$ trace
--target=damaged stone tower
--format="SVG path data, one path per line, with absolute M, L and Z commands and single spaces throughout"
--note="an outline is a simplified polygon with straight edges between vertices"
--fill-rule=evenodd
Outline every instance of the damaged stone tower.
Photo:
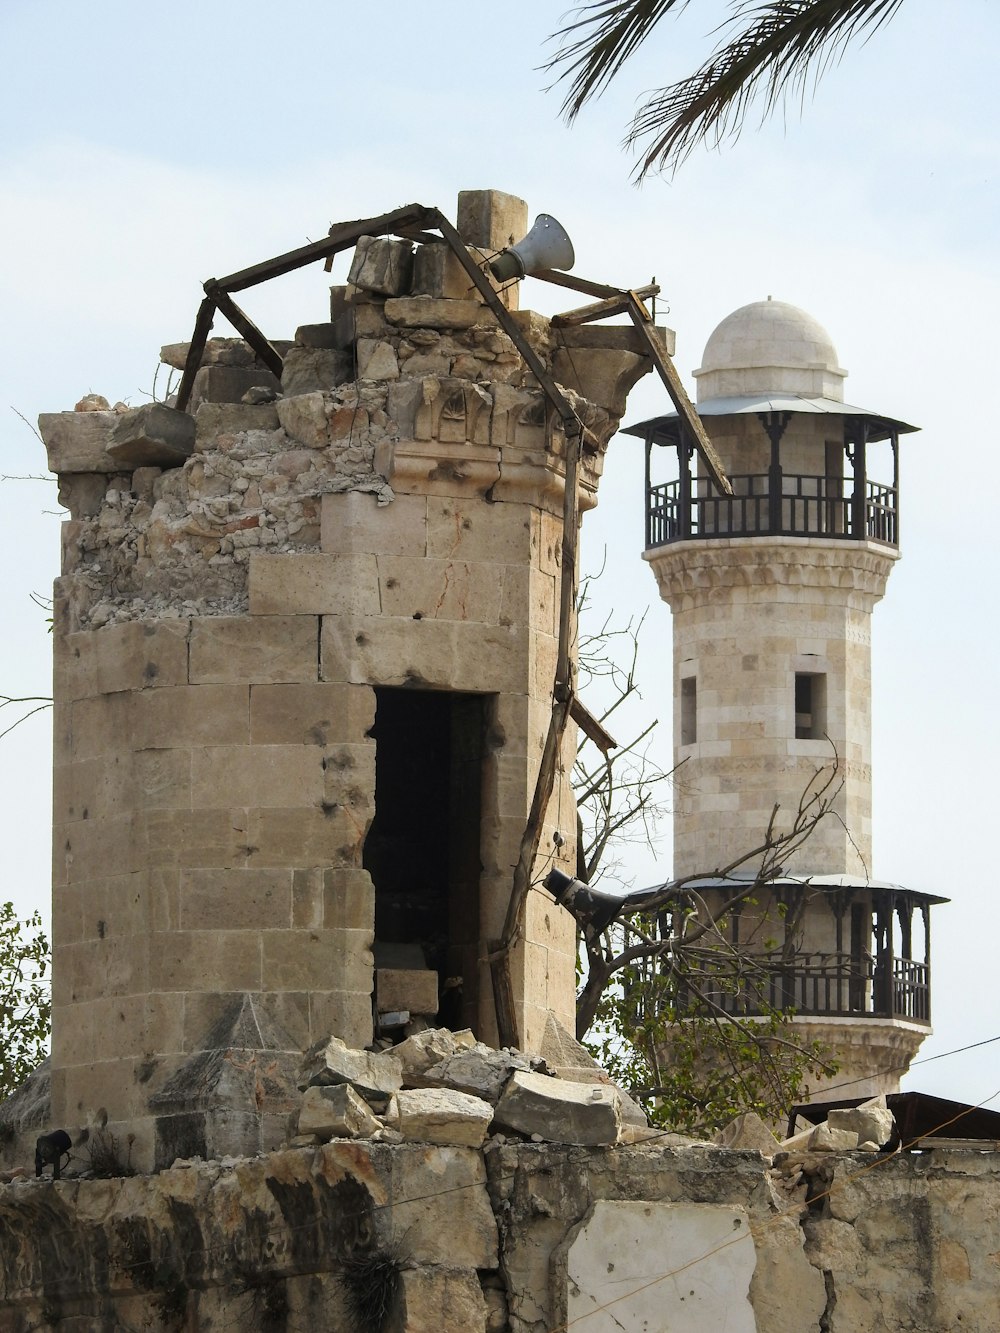
M 303 1049 L 332 1033 L 359 1047 L 371 1041 L 378 1014 L 404 1010 L 496 1040 L 487 946 L 500 932 L 551 707 L 560 573 L 565 436 L 522 359 L 445 244 L 368 238 L 359 243 L 349 286 L 334 289 L 331 322 L 303 327 L 283 351 L 280 383 L 239 339 L 209 341 L 186 415 L 156 405 L 130 412 L 80 411 L 42 417 L 41 428 L 69 517 L 56 593 L 52 1121 L 76 1125 L 104 1106 L 112 1128 L 135 1135 L 135 1165 L 267 1148 L 284 1137 L 287 1083 Z M 587 425 L 579 507 L 593 506 L 603 456 L 632 384 L 651 365 L 631 327 L 559 328 L 525 310 L 516 323 Z M 542 894 L 531 894 L 510 975 L 521 1045 L 537 1047 L 549 1012 L 573 1027 L 574 923 Z M 496 192 L 465 192 L 458 203 L 461 240 L 490 255 L 526 232 L 526 205 Z M 568 738 L 538 857 L 572 867 L 576 845 Z M 183 367 L 184 346 L 164 349 L 165 359 Z

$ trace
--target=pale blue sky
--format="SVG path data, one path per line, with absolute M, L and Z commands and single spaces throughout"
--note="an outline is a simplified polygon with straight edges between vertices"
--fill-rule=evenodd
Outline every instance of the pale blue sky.
M 561 3 L 344 3 L 175 0 L 168 8 L 107 0 L 2 0 L 0 42 L 7 58 L 0 90 L 0 474 L 44 472 L 42 448 L 15 415 L 68 409 L 87 390 L 139 403 L 151 387 L 160 344 L 188 337 L 204 280 L 321 236 L 331 222 L 419 200 L 452 211 L 459 188 L 501 187 L 558 216 L 575 239 L 579 273 L 623 285 L 662 282 L 661 317 L 677 331 L 679 369 L 690 374 L 713 327 L 734 308 L 769 295 L 804 307 L 829 329 L 848 375 L 846 398 L 924 427 L 903 442 L 902 560 L 874 617 L 875 865 L 876 875 L 954 898 L 935 917 L 935 1035 L 924 1056 L 1000 1033 L 985 984 L 995 968 L 994 862 L 998 553 L 993 529 L 1000 136 L 996 72 L 1000 9 L 988 0 L 906 0 L 896 20 L 830 70 L 814 95 L 723 151 L 700 151 L 674 177 L 634 188 L 619 143 L 638 92 L 690 70 L 709 45 L 702 37 L 724 12 L 717 0 L 698 0 L 636 58 L 617 87 L 568 130 L 539 70 Z M 0 482 L 5 650 L 0 690 L 46 693 L 50 642 L 30 592 L 48 593 L 58 562 L 58 517 L 50 483 Z M 622 611 L 650 609 L 645 674 L 648 708 L 669 722 L 669 617 L 642 562 L 642 469 L 637 442 L 621 437 L 610 447 L 600 508 L 583 529 L 588 564 L 610 551 L 602 595 Z M 44 717 L 0 741 L 2 892 L 24 909 L 48 902 L 49 734 Z M 248 309 L 276 337 L 325 316 L 327 279 L 318 266 L 248 294 Z M 914 1071 L 908 1085 L 977 1102 L 1000 1088 L 1000 1043 Z M 669 873 L 669 837 L 658 860 L 637 856 L 631 869 L 641 884 Z M 632 420 L 665 408 L 649 381 L 632 396 Z M 535 283 L 522 302 L 550 312 L 566 302 Z

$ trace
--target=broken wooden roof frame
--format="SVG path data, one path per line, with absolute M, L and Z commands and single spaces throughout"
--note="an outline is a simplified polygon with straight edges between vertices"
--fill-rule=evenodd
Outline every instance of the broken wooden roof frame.
M 565 433 L 566 445 L 559 628 L 552 711 L 512 885 L 502 936 L 491 945 L 490 960 L 499 1040 L 502 1046 L 519 1046 L 508 955 L 520 936 L 522 912 L 531 884 L 531 869 L 538 852 L 544 816 L 551 798 L 560 748 L 568 717 L 581 711 L 574 694 L 571 642 L 576 596 L 577 535 L 579 523 L 578 471 L 586 431 L 572 404 L 547 370 L 450 220 L 438 208 L 412 204 L 381 215 L 332 225 L 325 240 L 311 243 L 223 277 L 206 281 L 175 405 L 179 411 L 186 411 L 216 312 L 221 313 L 279 380 L 284 366 L 280 353 L 231 295 L 322 260 L 328 272 L 334 256 L 356 244 L 361 237 L 391 235 L 417 243 L 447 244 L 546 396 Z M 722 464 L 656 331 L 644 299 L 660 292 L 654 283 L 638 289 L 621 289 L 554 270 L 538 270 L 530 276 L 596 298 L 594 302 L 551 318 L 553 328 L 570 327 L 626 313 L 640 334 L 655 369 L 717 488 L 733 494 Z

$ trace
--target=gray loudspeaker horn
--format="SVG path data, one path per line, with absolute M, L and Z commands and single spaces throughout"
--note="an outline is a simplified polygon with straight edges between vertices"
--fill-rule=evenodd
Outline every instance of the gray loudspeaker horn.
M 516 277 L 520 278 L 543 269 L 571 270 L 575 261 L 574 249 L 568 234 L 558 221 L 550 215 L 539 214 L 529 233 L 517 243 L 502 252 L 489 266 L 494 277 L 502 283 Z

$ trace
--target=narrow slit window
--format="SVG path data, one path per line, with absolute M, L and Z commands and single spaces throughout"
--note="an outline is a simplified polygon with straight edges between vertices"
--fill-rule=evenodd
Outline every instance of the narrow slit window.
M 692 676 L 681 679 L 681 745 L 685 746 L 695 744 L 697 740 L 697 687 L 696 678 Z
M 795 673 L 795 739 L 822 739 L 826 733 L 826 679 L 824 675 L 808 673 Z

